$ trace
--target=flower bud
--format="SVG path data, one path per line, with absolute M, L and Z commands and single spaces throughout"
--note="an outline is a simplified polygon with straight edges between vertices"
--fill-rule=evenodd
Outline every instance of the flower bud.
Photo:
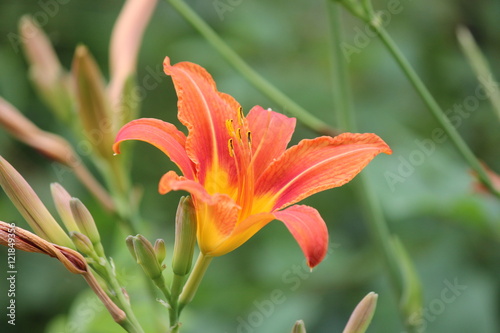
M 160 266 L 161 266 L 166 257 L 166 248 L 165 243 L 163 239 L 157 239 L 155 242 L 154 247 L 154 251 L 158 262 Z
M 110 73 L 111 79 L 108 87 L 108 91 L 114 114 L 113 124 L 117 130 L 129 121 L 135 118 L 139 104 L 135 92 L 137 87 L 135 77 L 135 70 L 138 52 L 144 31 L 150 19 L 158 0 L 128 0 L 123 7 L 113 29 L 110 45 Z
M 112 152 L 111 148 L 114 141 L 114 135 L 112 127 L 111 110 L 103 77 L 101 72 L 97 64 L 85 46 L 81 45 L 77 47 L 73 61 L 72 72 L 75 79 L 77 102 L 77 110 L 81 120 L 86 137 L 93 146 L 95 150 L 102 158 L 107 159 L 112 158 Z
M 80 231 L 76 223 L 71 210 L 70 203 L 71 198 L 70 194 L 66 191 L 64 187 L 58 183 L 51 183 L 51 189 L 52 197 L 58 213 L 68 232 L 80 232 Z
M 139 263 L 144 271 L 152 280 L 156 280 L 162 276 L 162 271 L 157 259 L 154 249 L 150 242 L 143 236 L 139 234 L 133 238 L 133 243 L 138 265 Z
M 306 329 L 303 320 L 298 320 L 295 324 L 292 330 L 292 333 L 306 333 Z
M 71 168 L 75 164 L 80 163 L 80 159 L 73 149 L 69 142 L 60 136 L 42 130 L 28 119 L 12 105 L 2 98 L 0 98 L 0 125 L 14 137 L 37 150 L 41 153 L 49 158 L 58 162 Z
M 88 237 L 83 234 L 79 232 L 71 232 L 70 235 L 71 238 L 76 247 L 77 250 L 87 256 L 91 257 L 96 254 L 92 243 Z
M 97 228 L 94 220 L 90 212 L 80 200 L 76 198 L 72 198 L 70 201 L 70 208 L 73 215 L 75 221 L 80 231 L 89 238 L 93 245 L 100 243 L 100 235 Z
M 137 261 L 137 257 L 135 252 L 134 243 L 134 236 L 130 235 L 128 236 L 127 236 L 125 240 L 126 244 L 127 247 L 129 251 L 133 257 L 135 261 Z
M 20 34 L 22 38 L 25 55 L 30 66 L 30 76 L 40 96 L 56 114 L 61 119 L 67 121 L 72 114 L 73 107 L 72 94 L 70 87 L 70 79 L 68 75 L 61 65 L 57 56 L 48 38 L 42 30 L 30 16 L 25 16 L 20 19 L 19 28 Z
M 191 198 L 188 196 L 180 199 L 176 215 L 175 242 L 172 263 L 173 272 L 178 275 L 183 276 L 189 273 L 191 266 L 194 252 L 194 248 L 196 241 L 197 224 L 196 219 L 195 209 Z
M 73 244 L 68 236 L 56 221 L 47 209 L 31 187 L 26 181 L 4 158 L 0 156 L 0 185 L 12 202 L 34 231 L 41 237 L 53 243 L 67 247 L 74 248 Z
M 377 293 L 371 292 L 364 297 L 356 307 L 353 312 L 343 332 L 344 333 L 364 333 L 367 329 L 371 321 L 375 311 L 378 297 Z

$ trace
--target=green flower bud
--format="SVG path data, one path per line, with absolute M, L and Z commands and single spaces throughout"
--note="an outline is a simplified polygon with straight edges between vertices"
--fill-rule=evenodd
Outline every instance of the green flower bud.
M 53 200 L 60 217 L 66 228 L 69 232 L 80 232 L 78 227 L 73 216 L 70 206 L 71 195 L 67 192 L 63 186 L 58 183 L 51 183 L 51 191 Z
M 17 209 L 35 232 L 39 236 L 50 242 L 70 248 L 74 248 L 70 238 L 56 221 L 31 187 L 21 175 L 4 159 L 0 155 L 0 185 Z
M 195 209 L 191 198 L 189 197 L 182 197 L 179 203 L 176 216 L 175 241 L 172 263 L 173 272 L 178 275 L 183 276 L 189 273 L 192 264 L 192 260 L 194 252 L 194 248 L 196 241 L 197 224 L 196 220 Z
M 142 267 L 144 271 L 152 280 L 156 280 L 162 277 L 162 271 L 157 259 L 154 249 L 152 245 L 143 235 L 138 235 L 133 238 L 133 244 L 135 251 L 137 262 Z
M 110 103 L 106 93 L 107 91 L 102 74 L 95 60 L 85 46 L 81 45 L 76 49 L 72 67 L 72 73 L 75 79 L 77 103 L 77 112 L 80 117 L 86 136 L 90 138 L 96 152 L 104 159 L 109 159 L 113 156 L 111 148 L 114 141 L 114 133 L 112 127 L 112 115 Z
M 163 239 L 157 239 L 155 242 L 154 247 L 154 251 L 158 262 L 160 266 L 161 266 L 166 257 L 166 248 L 165 243 Z
M 83 234 L 79 232 L 70 232 L 70 236 L 78 251 L 87 256 L 91 257 L 95 255 L 95 251 L 92 243 L 88 237 Z
M 306 329 L 303 320 L 298 320 L 295 324 L 292 330 L 292 333 L 306 333 Z
M 89 238 L 94 245 L 100 243 L 100 236 L 97 228 L 93 218 L 90 212 L 80 200 L 76 198 L 72 198 L 70 201 L 70 208 L 75 221 L 80 231 Z
M 137 261 L 137 257 L 135 252 L 134 243 L 134 236 L 130 235 L 128 236 L 127 236 L 125 240 L 127 247 L 129 251 L 133 257 L 135 261 Z

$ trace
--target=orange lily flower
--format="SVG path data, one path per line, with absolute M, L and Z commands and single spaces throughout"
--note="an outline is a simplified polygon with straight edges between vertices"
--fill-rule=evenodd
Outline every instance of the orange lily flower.
M 139 140 L 152 144 L 164 152 L 179 167 L 183 177 L 172 171 L 167 172 L 159 181 L 159 193 L 164 194 L 172 190 L 183 190 L 191 193 L 197 216 L 197 239 L 200 250 L 205 256 L 219 256 L 236 249 L 267 224 L 275 219 L 283 222 L 301 247 L 311 268 L 321 262 L 327 252 L 328 242 L 328 230 L 318 211 L 311 207 L 293 204 L 315 193 L 345 184 L 357 174 L 379 153 L 391 154 L 391 150 L 385 142 L 374 134 L 359 134 L 345 133 L 333 138 L 325 136 L 310 140 L 302 140 L 298 145 L 286 149 L 294 130 L 296 120 L 258 106 L 253 107 L 247 116 L 243 115 L 241 106 L 233 97 L 217 91 L 215 83 L 209 73 L 203 67 L 185 61 L 171 66 L 168 56 L 164 62 L 164 72 L 172 77 L 178 97 L 178 118 L 190 131 L 187 137 L 172 124 L 156 119 L 137 119 L 127 124 L 119 131 L 113 149 L 119 154 L 119 145 L 126 140 Z

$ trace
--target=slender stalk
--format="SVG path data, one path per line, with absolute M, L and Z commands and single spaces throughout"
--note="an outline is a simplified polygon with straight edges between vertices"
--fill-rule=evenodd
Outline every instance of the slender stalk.
M 354 182 L 357 186 L 357 193 L 362 203 L 364 215 L 367 222 L 370 233 L 377 247 L 381 253 L 388 270 L 391 283 L 395 290 L 396 295 L 400 298 L 403 292 L 403 279 L 402 274 L 389 229 L 379 202 L 375 192 L 368 178 L 365 173 L 361 173 L 358 177 L 359 181 Z M 356 125 L 354 119 L 352 101 L 350 96 L 349 87 L 350 86 L 347 74 L 346 64 L 342 57 L 341 40 L 342 26 L 340 20 L 340 5 L 331 1 L 327 1 L 329 8 L 331 31 L 332 32 L 331 41 L 332 73 L 335 104 L 337 112 L 337 126 L 352 131 L 356 131 Z M 407 316 L 400 307 L 401 315 L 406 323 Z M 407 324 L 407 328 L 410 332 L 414 332 L 414 327 Z
M 331 38 L 329 38 L 330 50 L 330 67 L 332 90 L 332 96 L 336 120 L 336 127 L 342 130 L 355 130 L 355 122 L 352 110 L 352 103 L 350 90 L 348 87 L 348 82 L 347 67 L 340 48 L 341 35 L 342 31 L 341 19 L 339 11 L 339 4 L 326 2 L 328 9 Z
M 306 126 L 315 131 L 321 134 L 330 135 L 337 135 L 337 131 L 327 124 L 310 113 L 291 99 L 280 90 L 264 78 L 253 69 L 230 47 L 223 40 L 207 23 L 182 0 L 167 0 L 200 34 L 204 36 L 211 45 L 238 71 L 252 84 L 265 95 L 296 117 Z
M 457 149 L 466 161 L 477 174 L 480 180 L 491 192 L 500 198 L 500 192 L 495 189 L 486 171 L 480 162 L 472 152 L 445 114 L 427 88 L 408 61 L 387 32 L 381 25 L 378 20 L 372 19 L 370 24 L 377 32 L 381 40 L 410 82 L 422 99 L 434 117 L 446 132 Z M 372 13 L 373 19 L 376 14 Z
M 181 276 L 174 273 L 171 287 L 171 291 L 170 295 L 171 295 L 169 303 L 170 305 L 169 313 L 169 317 L 171 332 L 178 332 L 180 326 L 179 323 L 179 317 L 180 313 L 179 308 L 179 296 L 181 292 L 184 280 L 184 276 Z
M 113 292 L 119 306 L 125 313 L 127 318 L 127 331 L 135 333 L 144 333 L 144 332 L 134 313 L 129 301 L 125 296 L 123 292 L 122 288 L 117 279 L 112 267 L 108 260 L 104 260 L 104 261 L 101 265 L 104 269 L 105 275 L 105 279 L 109 286 Z
M 138 234 L 137 227 L 141 219 L 137 209 L 137 205 L 130 202 L 131 185 L 128 175 L 122 162 L 117 158 L 113 159 L 104 161 L 98 161 L 97 165 L 100 169 L 107 183 L 113 198 L 115 205 L 115 210 L 117 217 L 124 227 L 127 234 Z
M 179 314 L 185 306 L 191 302 L 211 261 L 212 261 L 213 257 L 207 256 L 200 252 L 199 256 L 189 277 L 179 297 Z
M 468 61 L 477 77 L 487 94 L 494 111 L 500 120 L 500 91 L 497 84 L 492 87 L 488 86 L 485 81 L 491 77 L 491 80 L 495 81 L 489 64 L 486 58 L 481 51 L 470 31 L 465 26 L 460 26 L 457 30 L 457 38 Z

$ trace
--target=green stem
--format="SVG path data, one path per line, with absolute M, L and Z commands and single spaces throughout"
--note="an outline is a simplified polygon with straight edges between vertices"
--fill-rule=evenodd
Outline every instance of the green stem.
M 128 175 L 123 164 L 117 157 L 109 160 L 103 161 L 101 169 L 112 195 L 113 200 L 114 200 L 117 217 L 124 227 L 126 231 L 126 233 L 134 235 L 138 233 L 137 229 L 137 225 L 140 224 L 140 217 L 137 209 L 137 205 L 132 203 L 130 199 L 131 187 Z
M 131 307 L 129 300 L 125 296 L 123 292 L 122 288 L 118 281 L 109 261 L 105 260 L 104 268 L 106 273 L 106 281 L 114 293 L 114 295 L 120 308 L 126 313 L 127 319 L 130 323 L 129 326 L 135 329 L 127 332 L 145 333 L 141 326 L 136 317 Z
M 495 189 L 485 169 L 461 137 L 456 129 L 451 123 L 436 101 L 398 47 L 384 28 L 380 24 L 378 20 L 375 20 L 375 15 L 372 11 L 371 15 L 372 19 L 369 23 L 377 32 L 381 40 L 410 82 L 422 99 L 434 117 L 446 132 L 457 149 L 466 161 L 477 174 L 480 180 L 491 192 L 500 198 L 500 192 Z
M 311 129 L 321 134 L 330 135 L 334 135 L 338 134 L 336 130 L 304 109 L 254 70 L 230 47 L 224 41 L 207 23 L 182 0 L 167 0 L 200 34 L 204 36 L 211 45 L 238 71 L 252 84 L 265 95 L 293 115 L 305 125 Z
M 171 332 L 178 332 L 180 326 L 179 321 L 179 317 L 180 313 L 179 308 L 179 296 L 183 286 L 184 276 L 181 276 L 174 273 L 172 282 L 170 295 L 171 295 L 169 303 L 170 305 L 169 313 L 169 317 Z
M 500 91 L 496 84 L 493 88 L 484 83 L 491 76 L 491 80 L 497 82 L 494 78 L 489 64 L 486 58 L 481 51 L 469 30 L 465 26 L 460 26 L 457 30 L 457 38 L 468 61 L 485 91 L 488 92 L 488 97 L 493 108 L 493 109 L 500 120 Z
M 339 5 L 335 3 L 327 3 L 330 25 L 331 38 L 329 38 L 330 50 L 330 71 L 332 83 L 332 96 L 335 113 L 337 129 L 345 130 L 349 129 L 353 131 L 355 130 L 355 122 L 352 110 L 352 103 L 350 90 L 348 87 L 348 83 L 347 66 L 345 66 L 345 61 L 342 55 L 342 51 L 340 45 L 342 30 L 341 19 L 339 11 Z
M 357 193 L 362 203 L 364 215 L 367 222 L 370 233 L 377 247 L 380 251 L 382 255 L 389 272 L 389 277 L 397 295 L 401 297 L 403 290 L 403 279 L 397 256 L 385 218 L 375 192 L 368 178 L 364 172 L 358 176 L 361 182 L 354 181 L 357 186 Z M 331 30 L 332 34 L 331 39 L 332 72 L 335 109 L 337 112 L 338 127 L 352 131 L 356 131 L 356 125 L 354 119 L 354 115 L 353 104 L 350 96 L 349 87 L 350 86 L 347 74 L 346 64 L 342 57 L 341 42 L 342 26 L 340 20 L 340 5 L 327 1 L 329 8 Z M 406 323 L 407 316 L 400 307 L 401 315 Z M 407 325 L 407 329 L 411 332 L 415 330 L 411 325 Z
M 213 257 L 207 256 L 200 252 L 199 256 L 189 277 L 179 297 L 179 310 L 179 314 L 185 306 L 191 302 L 211 261 L 212 261 Z

